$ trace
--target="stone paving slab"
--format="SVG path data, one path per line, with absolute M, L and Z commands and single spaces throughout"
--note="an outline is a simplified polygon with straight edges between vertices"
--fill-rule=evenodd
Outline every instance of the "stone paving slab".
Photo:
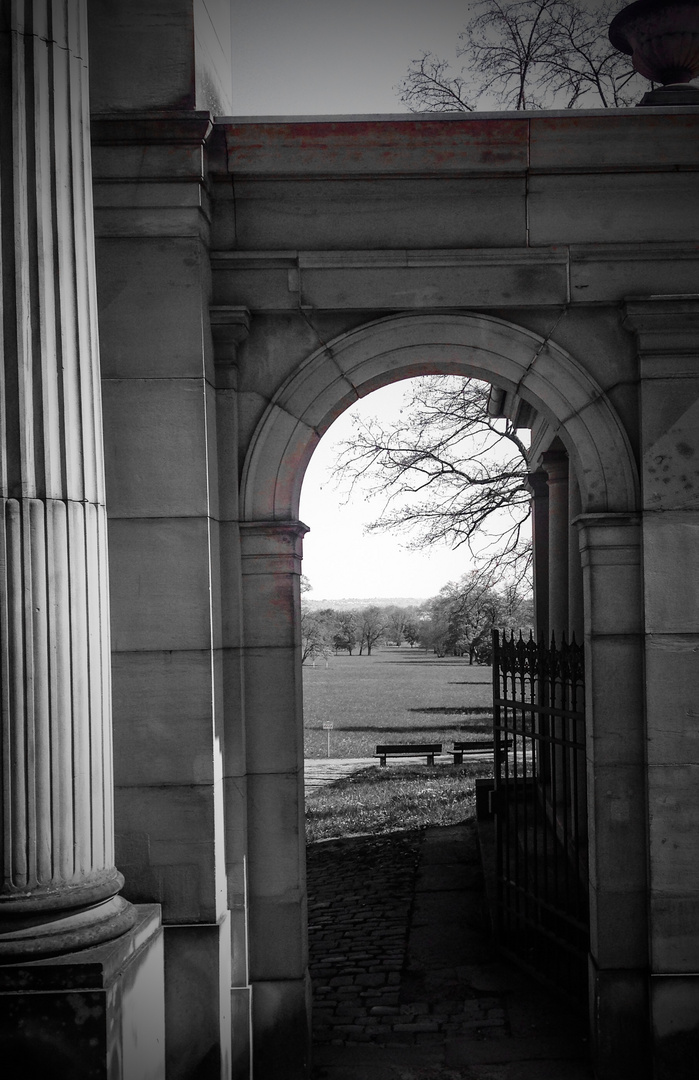
M 304 772 L 306 795 L 311 794 L 319 788 L 333 783 L 367 767 L 379 767 L 376 756 L 368 758 L 356 759 L 345 758 L 337 759 L 330 758 L 306 759 L 304 763 Z M 478 762 L 492 760 L 492 751 L 469 755 L 469 762 Z M 436 764 L 451 764 L 453 760 L 451 754 L 444 754 L 435 758 Z M 409 758 L 394 759 L 395 761 L 408 762 L 415 761 L 424 764 L 424 754 L 413 759 Z M 390 769 L 390 764 L 385 768 Z
M 490 939 L 474 823 L 375 837 L 356 837 L 308 845 L 309 931 L 314 1002 L 314 1077 L 319 1080 L 513 1080 L 587 1080 L 592 1074 L 585 1061 L 584 1024 L 571 1016 L 548 993 L 498 957 Z
M 329 785 L 354 773 L 370 766 L 378 767 L 376 757 L 366 759 L 306 759 L 304 763 L 304 773 L 306 794 L 311 793 L 321 787 Z

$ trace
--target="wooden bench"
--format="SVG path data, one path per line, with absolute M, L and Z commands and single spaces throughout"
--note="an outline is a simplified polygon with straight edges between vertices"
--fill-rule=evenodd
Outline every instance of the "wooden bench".
M 454 742 L 453 750 L 454 764 L 463 764 L 464 754 L 479 753 L 486 751 L 490 751 L 494 752 L 494 740 L 489 740 Z M 513 739 L 507 739 L 503 745 L 510 747 L 513 743 Z
M 376 746 L 375 756 L 380 758 L 379 766 L 386 766 L 387 757 L 409 757 L 426 756 L 427 765 L 435 765 L 435 755 L 442 753 L 442 744 L 386 744 Z

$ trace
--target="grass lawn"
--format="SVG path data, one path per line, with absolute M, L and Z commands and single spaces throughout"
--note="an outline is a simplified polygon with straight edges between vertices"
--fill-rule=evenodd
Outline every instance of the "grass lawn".
M 490 667 L 469 666 L 467 659 L 446 657 L 439 660 L 433 653 L 407 647 L 386 647 L 366 656 L 330 656 L 327 668 L 324 660 L 317 660 L 315 669 L 307 662 L 303 668 L 305 756 L 311 758 L 327 757 L 327 733 L 322 726 L 324 722 L 333 722 L 330 738 L 330 757 L 371 757 L 380 742 L 442 742 L 446 748 L 454 740 L 478 739 L 492 734 L 492 671 Z
M 475 807 L 475 777 L 492 775 L 492 762 L 471 763 L 460 766 L 446 765 L 431 767 L 412 764 L 393 764 L 386 768 L 372 766 L 326 787 L 318 788 L 306 797 L 306 836 L 308 842 L 361 834 L 382 834 L 399 831 L 454 824 L 474 815 Z

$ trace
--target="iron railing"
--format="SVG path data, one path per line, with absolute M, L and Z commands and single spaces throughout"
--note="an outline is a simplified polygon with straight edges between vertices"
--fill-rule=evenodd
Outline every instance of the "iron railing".
M 514 959 L 574 999 L 586 995 L 589 934 L 583 649 L 574 642 L 549 643 L 493 631 L 494 740 L 497 889 L 495 928 L 499 946 Z

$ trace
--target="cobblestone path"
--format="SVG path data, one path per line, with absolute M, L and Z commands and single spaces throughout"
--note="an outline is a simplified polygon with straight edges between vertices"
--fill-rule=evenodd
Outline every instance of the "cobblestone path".
M 415 967 L 408 955 L 409 927 L 421 914 L 413 909 L 423 832 L 412 832 L 390 837 L 354 838 L 311 845 L 308 850 L 309 903 L 309 933 L 313 987 L 313 1036 L 316 1043 L 348 1044 L 366 1042 L 403 1045 L 442 1040 L 447 1035 L 483 1034 L 485 1029 L 504 1028 L 505 1014 L 501 1000 L 491 993 L 477 994 L 466 981 L 471 969 L 460 971 L 458 965 L 434 972 Z M 456 942 L 461 935 L 459 926 L 449 930 Z
M 498 957 L 491 940 L 484 903 L 483 877 L 474 821 L 460 825 L 377 837 L 359 837 L 308 845 L 308 871 L 310 963 L 313 986 L 314 1077 L 318 1080 L 589 1080 L 591 1073 L 586 1057 L 584 1025 L 551 996 Z
M 399 998 L 401 971 L 405 963 L 409 919 L 419 852 L 420 834 L 412 833 L 393 838 L 354 838 L 311 845 L 308 850 L 309 906 L 309 935 L 313 992 L 313 1035 L 316 1042 L 338 1041 L 343 1042 L 386 1041 L 400 1020 Z

